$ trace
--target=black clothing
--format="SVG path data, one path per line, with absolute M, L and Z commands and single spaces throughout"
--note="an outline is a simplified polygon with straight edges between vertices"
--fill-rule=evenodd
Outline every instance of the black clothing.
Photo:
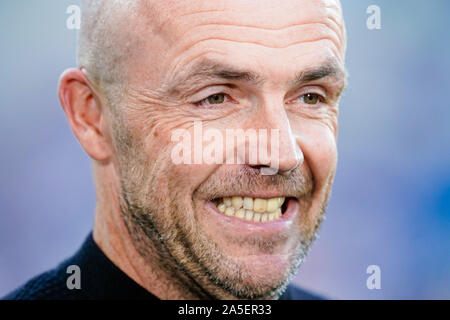
M 113 299 L 128 300 L 152 300 L 157 298 L 130 278 L 122 271 L 112 263 L 95 243 L 91 232 L 78 252 L 55 268 L 31 279 L 26 284 L 7 295 L 2 299 L 9 300 L 109 300 Z M 294 286 L 290 285 L 280 299 L 283 300 L 315 300 L 321 298 Z M 68 273 L 66 272 L 69 265 L 75 265 L 80 267 L 81 289 L 68 289 L 67 282 L 73 271 Z

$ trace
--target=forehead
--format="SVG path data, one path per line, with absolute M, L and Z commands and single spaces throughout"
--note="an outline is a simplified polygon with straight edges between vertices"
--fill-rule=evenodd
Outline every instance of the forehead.
M 159 1 L 152 1 L 150 5 L 147 1 L 145 8 L 152 8 L 152 12 L 159 15 L 159 23 L 164 23 L 167 19 L 184 17 L 188 19 L 194 15 L 196 19 L 203 15 L 202 19 L 209 14 L 216 16 L 221 15 L 229 20 L 234 18 L 238 21 L 245 21 L 250 24 L 275 28 L 302 20 L 306 20 L 323 17 L 330 17 L 340 19 L 341 11 L 340 1 L 336 0 L 211 0 L 207 1 L 201 0 L 161 0 Z M 265 19 L 270 16 L 270 20 Z
M 282 34 L 284 30 L 290 33 L 300 32 L 296 27 L 309 26 L 315 24 L 322 24 L 330 29 L 340 39 L 343 35 L 343 18 L 340 3 L 336 0 L 214 0 L 180 0 L 176 1 L 166 0 L 158 1 L 152 9 L 153 14 L 151 18 L 155 24 L 155 30 L 162 31 L 167 31 L 173 35 L 183 33 L 187 26 L 191 31 L 193 26 L 218 26 L 216 27 L 233 26 L 244 28 L 252 28 L 256 31 L 270 31 L 274 34 Z
M 345 34 L 341 8 L 338 0 L 217 0 L 204 1 L 186 0 L 170 1 L 156 1 L 152 10 L 152 39 L 157 39 L 164 54 L 158 56 L 160 68 L 173 75 L 183 71 L 187 66 L 193 64 L 196 59 L 206 56 L 222 59 L 227 63 L 244 64 L 253 69 L 270 69 L 277 68 L 282 72 L 281 68 L 289 69 L 292 64 L 309 64 L 316 60 L 324 60 L 334 59 L 343 63 L 345 51 Z M 277 57 L 283 58 L 282 62 Z

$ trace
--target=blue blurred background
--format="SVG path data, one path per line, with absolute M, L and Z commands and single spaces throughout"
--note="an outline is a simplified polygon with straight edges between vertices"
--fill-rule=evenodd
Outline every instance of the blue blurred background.
M 321 228 L 320 235 L 294 281 L 308 289 L 331 298 L 346 299 L 450 299 L 450 1 L 389 0 L 342 0 L 349 38 L 347 64 L 350 76 L 349 85 L 341 104 L 338 170 L 326 220 Z M 76 31 L 66 28 L 67 7 L 80 2 L 63 0 L 1 0 L 0 5 L 0 141 L 0 297 L 34 276 L 54 266 L 78 248 L 92 227 L 95 197 L 89 160 L 70 131 L 56 95 L 58 77 L 64 69 L 75 65 Z M 368 30 L 366 8 L 373 3 L 381 8 L 381 30 Z M 378 265 L 381 269 L 381 290 L 369 290 L 366 286 L 368 265 Z

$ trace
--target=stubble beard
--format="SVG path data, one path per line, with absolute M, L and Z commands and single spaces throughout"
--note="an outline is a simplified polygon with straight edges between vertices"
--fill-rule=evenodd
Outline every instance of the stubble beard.
M 283 292 L 296 273 L 304 259 L 315 237 L 323 219 L 331 188 L 332 180 L 328 186 L 318 214 L 315 215 L 315 221 L 309 221 L 307 227 L 299 233 L 299 238 L 289 257 L 288 268 L 276 278 L 255 275 L 245 264 L 225 254 L 212 239 L 198 229 L 193 218 L 194 204 L 185 204 L 180 201 L 179 194 L 175 191 L 176 181 L 167 181 L 161 185 L 161 179 L 171 176 L 163 172 L 168 169 L 163 165 L 171 159 L 158 158 L 153 164 L 149 164 L 142 145 L 128 134 L 123 135 L 123 130 L 120 139 L 116 140 L 119 157 L 119 167 L 121 182 L 120 206 L 123 219 L 136 249 L 150 267 L 156 264 L 174 282 L 174 286 L 182 289 L 191 297 L 220 299 L 225 298 L 252 299 L 277 299 Z M 247 241 L 255 243 L 261 248 L 265 246 L 265 240 L 253 237 Z M 310 197 L 314 188 L 310 185 Z M 305 211 L 310 206 L 305 202 Z M 166 190 L 159 187 L 166 184 Z

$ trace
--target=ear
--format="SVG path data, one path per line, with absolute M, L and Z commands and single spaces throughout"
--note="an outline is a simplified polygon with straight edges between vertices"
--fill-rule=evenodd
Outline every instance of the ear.
M 59 81 L 58 93 L 60 101 L 71 128 L 83 148 L 93 160 L 104 161 L 111 157 L 111 147 L 109 143 L 107 128 L 105 120 L 106 112 L 102 108 L 100 97 L 96 94 L 92 85 L 89 81 L 84 72 L 78 69 L 69 69 L 62 74 Z

